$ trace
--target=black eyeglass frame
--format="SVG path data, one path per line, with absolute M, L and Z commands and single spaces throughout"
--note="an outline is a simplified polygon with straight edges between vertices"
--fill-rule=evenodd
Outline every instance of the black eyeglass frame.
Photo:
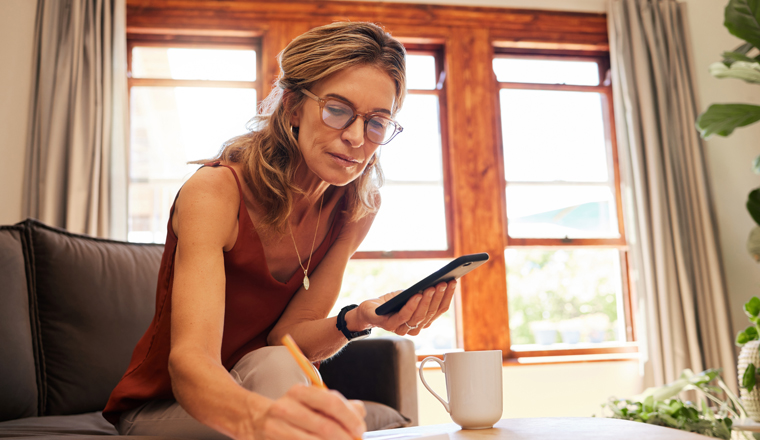
M 393 123 L 395 127 L 395 130 L 388 140 L 382 143 L 376 143 L 379 145 L 385 145 L 391 142 L 397 135 L 403 131 L 403 127 L 396 121 L 379 112 L 368 112 L 364 113 L 358 112 L 354 106 L 349 102 L 335 97 L 331 97 L 328 99 L 337 101 L 346 105 L 353 111 L 353 115 L 342 128 L 336 128 L 327 124 L 322 116 L 327 100 L 319 97 L 308 90 L 301 88 L 301 92 L 308 97 L 318 102 L 320 113 L 320 119 L 325 126 L 338 130 L 343 130 L 353 124 L 357 117 L 361 116 L 364 121 L 364 134 L 369 140 L 368 131 L 368 121 L 374 117 L 379 117 L 387 120 Z

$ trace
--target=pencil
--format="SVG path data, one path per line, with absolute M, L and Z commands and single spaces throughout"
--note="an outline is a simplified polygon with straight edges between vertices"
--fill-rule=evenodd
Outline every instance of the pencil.
M 299 348 L 292 337 L 288 334 L 286 334 L 281 341 L 288 350 L 304 373 L 305 373 L 312 383 L 312 385 L 324 389 L 328 389 L 311 364 Z M 354 439 L 357 440 L 362 440 L 360 436 Z
M 326 385 L 323 382 L 320 377 L 316 372 L 311 364 L 296 344 L 293 338 L 288 334 L 286 334 L 281 341 L 287 348 L 299 366 L 311 381 L 313 385 L 323 389 L 327 389 Z

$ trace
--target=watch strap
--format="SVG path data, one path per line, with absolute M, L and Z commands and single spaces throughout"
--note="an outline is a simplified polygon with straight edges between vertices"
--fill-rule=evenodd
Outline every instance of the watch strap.
M 369 329 L 357 332 L 352 332 L 347 328 L 347 324 L 345 318 L 346 313 L 358 307 L 359 306 L 355 304 L 354 304 L 343 307 L 337 317 L 336 327 L 341 331 L 348 341 L 361 337 L 366 337 L 371 333 L 371 329 Z

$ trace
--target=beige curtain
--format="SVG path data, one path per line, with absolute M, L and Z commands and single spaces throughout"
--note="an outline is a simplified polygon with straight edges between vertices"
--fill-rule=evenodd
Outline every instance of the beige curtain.
M 126 234 L 126 119 L 127 115 L 125 5 L 124 0 L 39 0 L 36 22 L 34 88 L 28 140 L 24 196 L 24 215 L 70 231 L 104 237 L 124 238 Z
M 723 379 L 732 387 L 737 387 L 736 371 L 726 292 L 719 255 L 716 226 L 706 173 L 703 145 L 693 124 L 697 116 L 685 6 L 673 0 L 610 0 L 608 14 L 616 122 L 627 236 L 631 247 L 633 292 L 639 306 L 639 339 L 643 342 L 645 382 L 649 385 L 658 385 L 675 380 L 683 369 L 690 368 L 696 372 L 709 368 L 723 368 Z

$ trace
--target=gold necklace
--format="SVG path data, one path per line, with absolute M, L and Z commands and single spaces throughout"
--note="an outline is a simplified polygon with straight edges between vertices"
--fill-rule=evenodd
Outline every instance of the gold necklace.
M 291 238 L 293 242 L 298 258 L 299 265 L 304 272 L 303 285 L 306 291 L 310 286 L 308 275 L 308 271 L 313 253 L 314 246 L 319 226 L 319 221 L 321 216 L 322 206 L 324 198 L 324 193 L 323 193 L 320 204 L 319 214 L 317 220 L 317 224 L 313 241 L 309 258 L 307 264 L 306 268 L 303 267 L 298 249 L 295 241 L 290 222 L 288 222 Z

